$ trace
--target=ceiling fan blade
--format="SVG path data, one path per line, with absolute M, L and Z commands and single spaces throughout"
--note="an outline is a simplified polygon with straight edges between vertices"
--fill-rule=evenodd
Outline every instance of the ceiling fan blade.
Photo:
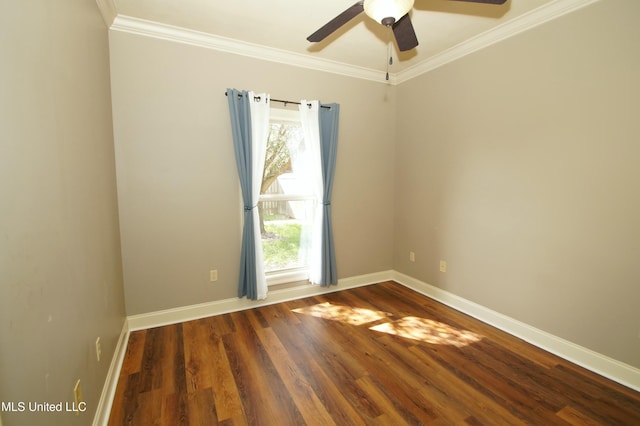
M 410 19 L 409 14 L 405 14 L 405 15 L 392 25 L 393 32 L 399 49 L 401 51 L 405 51 L 410 50 L 414 48 L 419 44 L 412 24 Z
M 507 0 L 454 0 L 457 1 L 461 1 L 477 3 L 491 4 L 500 5 L 504 4 Z
M 319 42 L 341 27 L 353 18 L 364 11 L 364 1 L 359 1 L 344 11 L 308 37 L 307 40 L 311 42 Z

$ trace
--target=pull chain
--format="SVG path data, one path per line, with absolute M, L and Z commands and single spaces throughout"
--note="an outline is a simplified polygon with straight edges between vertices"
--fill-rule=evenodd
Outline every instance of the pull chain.
M 392 47 L 391 32 L 391 28 L 389 25 L 389 33 L 390 35 L 388 45 L 387 53 L 387 57 L 386 62 L 387 62 L 386 69 L 386 81 L 389 81 L 389 68 L 392 64 L 393 66 Z

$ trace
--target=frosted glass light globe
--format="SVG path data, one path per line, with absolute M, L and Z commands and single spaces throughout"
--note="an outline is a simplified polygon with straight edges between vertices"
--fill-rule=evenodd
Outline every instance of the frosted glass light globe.
M 364 0 L 364 10 L 366 14 L 377 22 L 381 23 L 384 18 L 392 17 L 396 22 L 402 17 L 410 11 L 414 4 L 414 0 Z

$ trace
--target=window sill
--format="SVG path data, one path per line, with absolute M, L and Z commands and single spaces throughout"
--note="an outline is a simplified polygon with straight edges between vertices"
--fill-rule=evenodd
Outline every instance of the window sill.
M 267 286 L 289 283 L 301 281 L 308 281 L 309 274 L 307 269 L 297 269 L 291 270 L 282 271 L 271 273 L 267 273 Z

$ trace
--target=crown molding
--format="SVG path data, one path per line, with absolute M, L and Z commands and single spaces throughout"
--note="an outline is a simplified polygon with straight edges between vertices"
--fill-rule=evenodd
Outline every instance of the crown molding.
M 556 0 L 531 11 L 516 18 L 469 39 L 426 60 L 395 74 L 395 84 L 400 84 L 463 57 L 550 21 L 559 17 L 600 1 L 601 0 Z
M 112 24 L 117 15 L 117 8 L 113 0 L 96 0 L 96 3 L 103 18 L 108 29 Z
M 125 32 L 244 56 L 289 65 L 392 85 L 400 84 L 470 54 L 501 41 L 601 0 L 556 0 L 520 16 L 472 38 L 402 71 L 391 73 L 387 82 L 382 71 L 329 60 L 233 39 L 124 15 L 119 15 L 114 0 L 96 0 L 105 21 L 112 31 Z
M 383 72 L 376 70 L 347 64 L 320 58 L 310 55 L 305 55 L 271 47 L 242 41 L 206 33 L 123 15 L 117 15 L 110 28 L 113 31 L 125 32 L 154 38 L 176 42 L 259 59 L 279 63 L 295 66 L 379 82 L 385 82 Z

